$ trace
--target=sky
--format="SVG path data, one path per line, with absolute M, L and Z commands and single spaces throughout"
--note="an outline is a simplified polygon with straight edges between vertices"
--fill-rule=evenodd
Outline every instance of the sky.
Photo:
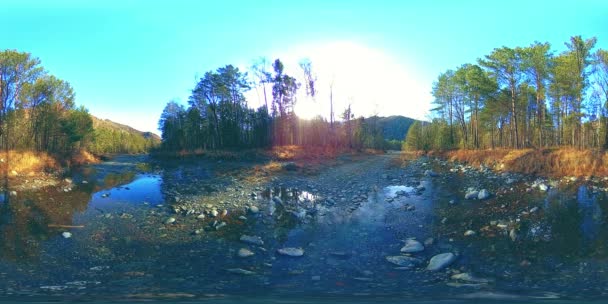
M 304 58 L 310 59 L 318 79 L 319 92 L 315 100 L 300 98 L 295 110 L 301 117 L 329 116 L 329 84 L 333 82 L 334 111 L 339 114 L 350 103 L 355 115 L 401 115 L 419 119 L 427 119 L 433 98 L 430 93 L 433 82 L 441 72 L 475 61 L 498 47 L 526 46 L 536 41 L 551 43 L 553 51 L 560 53 L 570 36 L 598 37 L 596 48 L 608 49 L 608 0 L 558 1 L 383 1 L 333 1 L 329 0 L 279 1 L 187 1 L 183 0 L 161 1 L 128 0 L 56 1 L 0 0 L 0 49 L 16 49 L 37 56 L 49 73 L 69 82 L 75 88 L 77 104 L 85 106 L 95 116 L 130 125 L 140 130 L 159 133 L 157 123 L 166 102 L 175 100 L 185 105 L 196 81 L 206 72 L 231 63 L 245 71 L 257 59 L 263 56 L 270 60 L 280 58 L 285 64 L 287 73 L 301 79 L 303 75 L 297 64 Z M 246 95 L 251 106 L 259 105 L 261 92 L 253 90 Z

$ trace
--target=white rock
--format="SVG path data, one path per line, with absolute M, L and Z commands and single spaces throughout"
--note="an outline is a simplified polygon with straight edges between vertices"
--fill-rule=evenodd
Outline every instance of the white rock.
M 479 193 L 479 192 L 475 190 L 472 190 L 468 191 L 465 195 L 465 199 L 474 199 L 478 197 Z
M 168 218 L 165 222 L 165 224 L 172 224 L 176 222 L 176 219 L 173 217 Z
M 242 248 L 238 250 L 237 255 L 242 258 L 244 258 L 249 257 L 254 255 L 255 253 L 250 250 L 246 248 Z
M 414 253 L 423 251 L 425 249 L 423 245 L 423 244 L 418 241 L 411 239 L 407 239 L 404 246 L 399 250 L 403 253 Z
M 550 188 L 546 185 L 547 184 L 542 183 L 538 185 L 539 190 L 545 192 Z
M 72 233 L 68 232 L 63 232 L 62 235 L 63 237 L 67 239 L 67 238 L 71 238 L 72 237 Z
M 484 200 L 490 197 L 490 192 L 488 190 L 484 189 L 482 189 L 478 194 L 477 198 L 480 200 Z
M 464 236 L 472 236 L 476 235 L 476 232 L 472 230 L 467 230 L 464 234 Z
M 433 271 L 437 271 L 442 269 L 448 266 L 455 261 L 456 257 L 453 253 L 442 253 L 432 257 L 427 267 L 427 270 Z
M 249 212 L 253 214 L 257 214 L 259 212 L 259 208 L 256 206 L 253 206 L 249 207 Z

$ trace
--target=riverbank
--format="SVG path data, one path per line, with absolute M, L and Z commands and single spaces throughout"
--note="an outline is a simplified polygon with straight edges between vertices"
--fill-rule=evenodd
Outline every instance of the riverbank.
M 433 151 L 426 154 L 430 156 L 438 157 L 446 160 L 459 162 L 474 166 L 484 166 L 498 171 L 511 172 L 555 178 L 568 177 L 595 177 L 608 175 L 608 155 L 605 151 L 597 150 L 580 150 L 569 148 L 554 148 L 550 149 L 522 149 L 518 150 L 504 149 L 472 150 Z

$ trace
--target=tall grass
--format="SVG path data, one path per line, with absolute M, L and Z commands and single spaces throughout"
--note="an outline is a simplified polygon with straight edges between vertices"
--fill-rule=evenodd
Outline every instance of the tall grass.
M 463 162 L 475 166 L 484 165 L 499 170 L 554 177 L 571 176 L 604 176 L 608 175 L 608 153 L 598 150 L 579 150 L 572 148 L 535 149 L 510 150 L 506 149 L 482 150 L 460 150 L 441 152 L 432 152 L 431 155 L 435 155 L 449 160 Z

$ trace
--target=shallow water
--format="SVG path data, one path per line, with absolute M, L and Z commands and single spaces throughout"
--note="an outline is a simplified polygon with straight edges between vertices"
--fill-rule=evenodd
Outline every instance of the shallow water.
M 488 201 L 464 201 L 461 192 L 472 184 L 495 182 L 473 180 L 465 175 L 455 175 L 448 180 L 422 177 L 420 184 L 395 184 L 363 194 L 366 198 L 353 204 L 327 203 L 321 194 L 290 188 L 270 188 L 262 190 L 252 202 L 261 208 L 259 214 L 250 214 L 235 207 L 225 218 L 199 220 L 193 215 L 174 215 L 163 195 L 164 177 L 182 178 L 184 167 L 167 169 L 160 174 L 114 172 L 111 162 L 75 178 L 80 183 L 69 193 L 50 188 L 44 192 L 23 194 L 0 206 L 0 298 L 26 297 L 60 299 L 203 299 L 215 294 L 248 295 L 278 299 L 283 296 L 388 297 L 407 299 L 447 299 L 478 293 L 558 298 L 603 298 L 608 281 L 606 212 L 607 200 L 604 192 L 595 193 L 589 185 L 572 184 L 544 193 L 516 190 Z M 434 254 L 451 251 L 459 257 L 450 268 L 489 279 L 490 283 L 467 286 L 450 278 L 453 272 L 432 272 L 425 270 L 426 263 Z M 413 255 L 425 261 L 421 267 L 402 271 L 386 261 L 385 257 L 399 255 L 404 239 L 415 238 L 428 244 L 423 252 Z M 305 254 L 301 257 L 281 256 L 275 250 L 285 247 L 304 248 Z M 238 240 L 243 234 L 261 236 L 264 246 L 249 245 Z M 255 254 L 247 258 L 236 257 L 239 248 L 247 248 Z M 226 271 L 237 268 L 252 271 L 253 275 L 239 275 Z M 216 230 L 213 221 L 226 221 L 227 227 Z M 176 218 L 175 224 L 163 224 L 169 216 Z M 511 228 L 518 232 L 514 242 L 509 235 Z M 469 228 L 477 233 L 473 236 L 462 235 Z M 200 178 L 210 178 L 206 173 L 196 172 Z M 71 238 L 63 238 L 62 232 L 71 232 Z M 55 228 L 50 226 L 65 225 L 74 228 Z M 202 233 L 193 235 L 194 229 L 201 229 Z M 539 211 L 529 212 L 532 207 L 540 207 Z M 507 227 L 500 229 L 492 220 Z M 281 198 L 280 203 L 272 200 L 274 196 Z

